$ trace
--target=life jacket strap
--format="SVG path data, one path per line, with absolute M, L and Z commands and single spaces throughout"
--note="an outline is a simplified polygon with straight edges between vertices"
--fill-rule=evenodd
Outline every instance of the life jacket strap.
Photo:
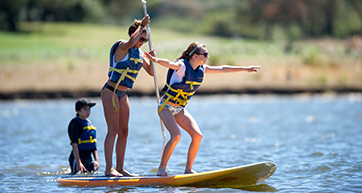
M 170 97 L 168 97 L 163 103 L 159 109 L 158 108 L 158 113 L 160 113 L 168 101 L 169 101 Z M 167 93 L 166 92 L 166 94 L 167 94 Z
M 189 84 L 190 84 L 190 89 L 193 90 L 193 86 L 196 85 L 201 85 L 201 82 L 191 81 L 187 81 L 184 83 Z
M 131 61 L 134 61 L 135 64 L 139 63 L 143 63 L 143 59 L 135 58 L 130 58 Z
M 80 140 L 82 139 L 78 138 L 78 145 L 82 144 L 83 143 L 94 143 L 98 140 L 94 139 L 93 138 L 91 135 L 89 140 Z
M 83 130 L 96 130 L 96 127 L 92 126 L 87 126 L 83 127 Z
M 114 71 L 120 73 L 121 75 L 116 84 L 114 88 L 112 99 L 112 103 L 117 112 L 119 112 L 117 107 L 115 103 L 115 98 L 118 86 L 121 84 L 119 83 L 125 79 L 125 76 L 133 81 L 135 81 L 135 78 L 128 74 L 129 73 L 137 74 L 138 72 L 138 70 L 130 70 L 128 66 L 127 69 L 117 69 L 113 67 L 110 67 L 109 70 L 110 72 Z M 134 61 L 136 64 L 136 59 L 138 58 L 130 58 L 135 60 Z
M 167 98 L 161 106 L 158 111 L 158 113 L 160 113 L 168 101 L 171 99 L 175 101 L 177 102 L 175 104 L 182 106 L 185 106 L 189 100 L 188 101 L 188 96 L 192 96 L 195 92 L 190 92 L 192 93 L 186 92 L 185 92 L 181 89 L 176 89 L 172 88 L 169 84 L 166 83 L 166 85 L 168 88 L 169 89 L 177 94 L 174 96 L 166 92 Z M 180 99 L 179 97 L 180 96 L 184 99 Z

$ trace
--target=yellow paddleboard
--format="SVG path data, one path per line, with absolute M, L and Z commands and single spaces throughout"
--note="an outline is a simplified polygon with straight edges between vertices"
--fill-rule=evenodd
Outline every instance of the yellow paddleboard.
M 167 176 L 163 177 L 159 176 L 148 176 L 126 177 L 108 177 L 104 176 L 82 177 L 66 177 L 58 178 L 56 181 L 61 184 L 66 185 L 91 186 L 96 186 L 119 185 L 123 186 L 144 185 L 178 186 L 210 187 L 228 187 L 249 185 L 253 185 L 257 184 L 271 176 L 276 171 L 276 165 L 272 162 L 261 162 L 242 166 L 219 170 L 212 171 L 193 174 L 184 174 L 172 176 Z

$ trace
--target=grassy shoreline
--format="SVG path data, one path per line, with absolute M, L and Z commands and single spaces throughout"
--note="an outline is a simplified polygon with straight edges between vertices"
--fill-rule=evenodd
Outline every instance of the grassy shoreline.
M 349 50 L 349 39 L 345 40 L 327 38 L 311 40 L 300 40 L 293 43 L 291 48 L 284 40 L 272 41 L 251 40 L 238 38 L 225 38 L 205 36 L 201 34 L 190 34 L 155 28 L 152 32 L 153 45 L 159 57 L 171 59 L 175 59 L 192 41 L 198 41 L 207 45 L 210 55 L 208 65 L 259 65 L 263 68 L 257 73 L 247 73 L 243 72 L 218 75 L 207 74 L 200 90 L 203 93 L 219 93 L 218 91 L 227 91 L 237 93 L 242 93 L 248 90 L 265 90 L 285 90 L 294 93 L 299 90 L 309 91 L 318 90 L 328 91 L 351 90 L 360 92 L 362 85 L 362 65 L 361 46 L 356 50 Z M 107 78 L 109 47 L 118 39 L 127 39 L 127 26 L 113 26 L 78 23 L 22 23 L 22 29 L 26 32 L 20 33 L 10 33 L 0 32 L 0 95 L 5 96 L 25 96 L 27 92 L 29 96 L 37 96 L 37 93 L 54 93 L 46 95 L 51 98 L 53 95 L 62 96 L 61 92 L 74 93 L 81 93 L 87 91 L 98 92 L 103 85 Z M 138 77 L 132 92 L 147 95 L 153 92 L 153 80 L 142 71 Z M 156 65 L 159 87 L 163 86 L 167 69 Z M 148 50 L 148 46 L 143 46 L 143 50 Z M 63 94 L 71 96 L 79 94 Z
M 304 88 L 299 87 L 287 88 L 278 87 L 258 88 L 254 87 L 250 88 L 245 88 L 237 90 L 233 89 L 211 90 L 201 90 L 196 93 L 196 96 L 221 95 L 228 95 L 232 94 L 243 95 L 293 95 L 306 94 L 310 95 L 319 94 L 343 94 L 358 93 L 362 93 L 362 87 L 357 86 L 355 87 L 341 87 L 319 88 L 310 88 L 312 87 Z M 0 101 L 14 100 L 25 99 L 59 99 L 74 98 L 87 97 L 96 98 L 100 97 L 100 90 L 88 90 L 72 91 L 68 90 L 48 91 L 44 90 L 42 91 L 26 90 L 21 91 L 11 92 L 6 92 L 0 93 Z M 127 93 L 129 97 L 155 97 L 154 91 L 147 92 L 143 91 L 131 90 Z

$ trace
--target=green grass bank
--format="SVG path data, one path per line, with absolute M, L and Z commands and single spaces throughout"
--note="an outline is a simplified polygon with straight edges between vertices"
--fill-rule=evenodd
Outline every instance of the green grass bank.
M 200 93 L 211 93 L 230 92 L 241 93 L 252 90 L 253 92 L 278 90 L 293 91 L 331 91 L 346 90 L 359 91 L 362 87 L 362 43 L 357 41 L 357 46 L 351 44 L 351 39 L 333 39 L 329 38 L 300 40 L 291 43 L 284 40 L 266 41 L 237 38 L 224 38 L 174 31 L 166 29 L 154 28 L 151 24 L 152 42 L 158 57 L 174 59 L 194 40 L 206 44 L 210 55 L 208 65 L 259 65 L 263 68 L 257 73 L 237 73 L 217 75 L 207 75 L 204 83 L 200 89 Z M 98 92 L 106 80 L 109 60 L 109 50 L 114 41 L 128 38 L 127 31 L 128 26 L 117 26 L 77 23 L 22 23 L 21 27 L 23 32 L 19 33 L 0 32 L 0 92 L 2 96 L 9 96 L 21 93 L 54 93 L 58 92 L 81 93 Z M 141 95 L 153 93 L 153 80 L 142 71 L 137 79 L 133 92 Z M 159 81 L 159 87 L 163 86 L 166 73 L 166 69 L 157 65 L 157 74 Z M 143 45 L 142 50 L 147 51 L 149 46 Z

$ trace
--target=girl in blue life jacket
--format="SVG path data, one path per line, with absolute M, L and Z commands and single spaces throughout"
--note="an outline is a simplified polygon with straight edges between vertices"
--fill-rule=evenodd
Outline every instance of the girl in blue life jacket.
M 170 133 L 170 138 L 165 147 L 161 159 L 157 175 L 162 176 L 167 176 L 168 174 L 166 170 L 167 163 L 175 147 L 180 139 L 181 135 L 178 125 L 190 134 L 192 140 L 188 150 L 187 162 L 184 174 L 195 173 L 192 168 L 202 138 L 202 134 L 196 122 L 190 113 L 184 108 L 190 99 L 195 93 L 202 82 L 205 73 L 220 73 L 244 71 L 249 72 L 255 72 L 261 67 L 257 66 L 242 67 L 238 66 L 210 66 L 205 64 L 209 56 L 206 46 L 197 42 L 193 42 L 188 47 L 175 62 L 165 59 L 157 58 L 145 52 L 145 56 L 154 62 L 159 64 L 169 69 L 166 84 L 163 90 L 165 93 L 161 98 L 158 108 L 158 112 L 161 119 Z
M 126 90 L 131 89 L 140 69 L 143 67 L 149 75 L 153 76 L 153 69 L 149 62 L 143 59 L 143 53 L 140 48 L 148 39 L 147 33 L 145 27 L 150 21 L 149 14 L 140 21 L 137 20 L 128 28 L 129 40 L 119 40 L 114 43 L 110 51 L 110 63 L 108 75 L 109 78 L 102 90 L 101 95 L 105 118 L 107 123 L 107 133 L 105 138 L 104 147 L 106 165 L 105 174 L 107 176 L 132 176 L 129 172 L 124 169 L 124 159 L 128 133 L 128 124 L 129 120 L 130 106 Z M 116 140 L 116 167 L 114 170 L 112 163 L 113 148 L 115 141 Z
M 69 157 L 69 161 L 72 173 L 73 174 L 80 172 L 82 173 L 95 171 L 99 168 L 98 155 L 96 141 L 96 129 L 95 127 L 88 118 L 90 114 L 90 108 L 96 104 L 90 102 L 87 98 L 82 98 L 77 100 L 75 105 L 75 109 L 77 113 L 75 118 L 73 118 L 69 124 L 68 129 L 68 133 L 71 143 L 72 147 L 72 151 Z M 92 160 L 92 153 L 95 160 Z

